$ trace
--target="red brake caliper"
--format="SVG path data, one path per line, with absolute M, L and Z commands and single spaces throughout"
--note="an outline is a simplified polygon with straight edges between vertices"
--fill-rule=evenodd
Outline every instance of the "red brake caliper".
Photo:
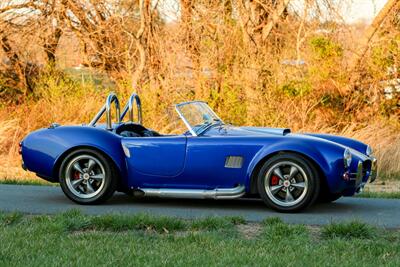
M 80 178 L 80 173 L 77 171 L 75 171 L 74 176 L 75 181 L 76 180 Z
M 271 179 L 271 184 L 272 186 L 280 184 L 279 183 L 279 177 L 278 177 L 274 175 L 273 175 Z

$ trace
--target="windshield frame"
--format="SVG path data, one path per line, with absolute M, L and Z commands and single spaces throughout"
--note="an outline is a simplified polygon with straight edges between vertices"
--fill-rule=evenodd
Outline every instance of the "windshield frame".
M 205 104 L 208 108 L 208 109 L 211 113 L 216 119 L 215 121 L 219 124 L 224 124 L 222 120 L 211 108 L 205 101 L 186 101 L 188 102 L 183 102 L 175 105 L 175 109 L 185 125 L 188 129 L 192 136 L 198 136 L 205 132 L 206 131 L 212 126 L 218 124 L 216 123 L 211 123 L 208 125 L 205 124 L 206 127 L 202 128 L 201 131 L 197 132 L 184 115 L 181 109 L 181 107 L 192 104 Z

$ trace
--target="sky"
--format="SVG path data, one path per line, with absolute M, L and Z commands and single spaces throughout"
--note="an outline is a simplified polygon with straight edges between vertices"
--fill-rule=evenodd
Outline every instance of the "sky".
M 362 20 L 366 21 L 371 22 L 373 19 L 385 4 L 388 0 L 351 0 L 348 7 L 346 9 L 346 6 L 342 12 L 344 16 L 345 21 L 348 23 L 353 23 Z
M 337 0 L 337 3 L 341 3 L 341 8 L 340 12 L 342 15 L 346 23 L 355 23 L 361 21 L 365 22 L 370 23 L 376 15 L 381 9 L 385 4 L 388 0 Z M 176 20 L 179 7 L 178 0 L 164 0 L 159 2 L 161 7 L 163 11 L 163 15 L 166 16 L 166 20 L 171 22 Z M 301 8 L 305 0 L 292 0 L 292 4 L 298 8 L 302 9 Z
M 367 22 L 371 22 L 376 15 L 381 9 L 385 4 L 388 0 L 332 0 L 337 3 L 340 3 L 341 8 L 340 12 L 342 15 L 346 23 L 353 23 L 361 21 Z M 179 0 L 153 0 L 154 2 L 158 2 L 160 8 L 166 20 L 170 22 L 176 20 L 179 15 Z M 305 0 L 291 0 L 291 4 L 297 7 L 296 10 L 301 10 Z M 17 4 L 27 0 L 10 0 L 6 1 L 0 0 L 0 7 L 10 3 Z

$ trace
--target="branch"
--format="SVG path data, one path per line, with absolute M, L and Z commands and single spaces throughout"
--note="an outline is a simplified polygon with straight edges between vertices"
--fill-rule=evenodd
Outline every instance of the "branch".
M 272 17 L 262 31 L 262 41 L 265 42 L 270 34 L 273 28 L 278 22 L 283 13 L 286 9 L 290 1 L 291 0 L 281 0 L 278 5 L 274 12 L 272 13 Z
M 398 3 L 398 0 L 388 0 L 388 1 L 375 18 L 372 23 L 368 28 L 363 36 L 357 50 L 361 53 L 355 53 L 353 57 L 350 60 L 349 69 L 350 73 L 354 71 L 360 63 L 363 58 L 367 52 L 369 48 L 369 44 L 372 39 L 383 23 L 385 19 Z
M 8 12 L 8 11 L 21 9 L 28 8 L 35 8 L 34 1 L 31 1 L 21 4 L 8 5 L 2 8 L 0 8 L 0 13 Z

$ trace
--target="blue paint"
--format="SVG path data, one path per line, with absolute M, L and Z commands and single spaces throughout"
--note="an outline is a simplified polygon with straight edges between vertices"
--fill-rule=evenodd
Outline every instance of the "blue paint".
M 189 134 L 152 137 L 123 137 L 105 129 L 101 126 L 96 127 L 82 126 L 62 126 L 51 129 L 43 129 L 30 133 L 22 142 L 22 157 L 26 168 L 40 176 L 57 183 L 59 174 L 58 168 L 61 161 L 72 149 L 83 147 L 91 147 L 101 151 L 113 161 L 120 173 L 124 190 L 138 188 L 178 188 L 199 189 L 232 188 L 239 184 L 245 185 L 247 192 L 250 192 L 251 178 L 257 164 L 269 156 L 282 151 L 288 151 L 302 154 L 318 165 L 328 185 L 331 192 L 340 192 L 346 195 L 353 195 L 360 184 L 356 184 L 352 181 L 344 181 L 342 177 L 345 170 L 343 162 L 343 153 L 346 148 L 350 148 L 353 158 L 349 171 L 356 172 L 358 161 L 364 162 L 371 159 L 365 154 L 367 145 L 355 140 L 339 136 L 316 134 L 291 134 L 289 129 L 282 129 L 251 127 L 236 127 L 229 125 L 220 125 L 210 128 L 200 136 L 193 136 Z M 241 168 L 225 168 L 225 161 L 228 156 L 239 156 L 243 158 L 243 164 Z M 363 181 L 367 180 L 371 169 L 367 169 Z M 124 154 L 123 146 L 129 150 L 129 157 Z

